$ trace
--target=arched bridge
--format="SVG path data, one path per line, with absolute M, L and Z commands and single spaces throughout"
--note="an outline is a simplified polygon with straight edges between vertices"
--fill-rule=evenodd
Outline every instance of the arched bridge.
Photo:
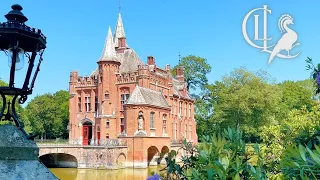
M 114 140 L 110 140 L 110 142 L 103 145 L 95 146 L 91 145 L 89 146 L 85 146 L 77 144 L 48 144 L 38 143 L 39 151 L 39 157 L 42 162 L 48 167 L 65 167 L 88 168 L 102 168 L 115 169 L 122 168 L 126 167 L 127 151 L 127 146 L 125 141 Z

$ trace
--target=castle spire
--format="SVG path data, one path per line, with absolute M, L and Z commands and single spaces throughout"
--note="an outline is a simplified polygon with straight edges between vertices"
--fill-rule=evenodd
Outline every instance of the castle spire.
M 122 20 L 121 13 L 119 12 L 118 20 L 116 25 L 114 37 L 114 41 L 115 47 L 119 47 L 119 43 L 118 42 L 119 38 L 125 38 L 125 35 L 124 28 Z
M 110 26 L 109 25 L 108 34 L 109 35 L 107 35 L 103 51 L 102 55 L 100 59 L 100 61 L 108 60 L 108 61 L 112 60 L 117 61 L 116 52 L 114 48 L 114 46 L 112 34 Z

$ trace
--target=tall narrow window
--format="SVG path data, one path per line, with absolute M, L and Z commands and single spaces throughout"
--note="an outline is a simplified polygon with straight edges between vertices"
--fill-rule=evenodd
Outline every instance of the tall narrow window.
M 174 138 L 176 141 L 177 137 L 177 123 L 173 124 L 175 125 L 174 128 Z
M 167 131 L 166 133 L 167 129 L 166 131 L 167 125 L 166 126 L 167 122 L 167 116 L 165 113 L 163 116 L 163 133 L 161 134 L 166 135 Z
M 182 115 L 182 102 L 180 100 L 179 105 L 179 115 L 183 116 Z
M 121 94 L 121 108 L 123 111 L 123 106 L 129 98 L 130 94 Z
M 95 96 L 95 112 L 98 112 L 98 96 Z
M 107 90 L 105 93 L 105 100 L 109 100 L 110 98 L 109 92 Z
M 189 104 L 189 117 L 191 117 L 191 104 Z
M 192 126 L 190 124 L 189 128 L 190 132 L 189 137 L 190 141 L 192 138 Z
M 78 111 L 81 112 L 82 112 L 81 105 L 81 97 L 78 97 Z
M 172 131 L 172 135 L 173 137 L 175 132 L 174 127 L 174 123 L 172 123 L 172 129 L 171 127 Z
M 125 133 L 125 118 L 120 118 L 120 133 Z
M 90 103 L 91 99 L 90 97 L 85 97 L 85 104 L 86 110 L 87 112 L 91 111 L 91 101 Z
M 174 100 L 174 114 L 177 114 L 177 102 L 178 101 Z
M 187 125 L 185 125 L 185 137 L 187 140 L 187 132 L 188 128 L 187 130 Z
M 107 133 L 106 135 L 106 139 L 109 139 L 109 134 Z
M 110 121 L 108 119 L 106 122 L 106 127 L 109 128 L 110 126 Z
M 185 103 L 184 114 L 185 117 L 187 117 L 187 103 Z
M 155 126 L 154 115 L 156 113 L 152 112 L 150 114 L 150 129 L 155 129 Z

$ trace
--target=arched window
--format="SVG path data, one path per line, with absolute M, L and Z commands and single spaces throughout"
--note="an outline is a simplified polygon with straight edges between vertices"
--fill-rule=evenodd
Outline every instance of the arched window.
M 109 139 L 109 133 L 106 134 L 106 139 Z
M 110 126 L 110 121 L 108 119 L 106 122 L 106 127 L 109 128 Z
M 155 129 L 155 125 L 154 114 L 156 113 L 152 112 L 150 114 L 150 129 Z

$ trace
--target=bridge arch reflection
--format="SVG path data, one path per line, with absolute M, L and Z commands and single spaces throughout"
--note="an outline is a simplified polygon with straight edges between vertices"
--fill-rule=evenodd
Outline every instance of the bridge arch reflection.
M 40 160 L 46 167 L 51 168 L 77 168 L 78 166 L 78 162 L 76 157 L 72 155 L 64 153 L 52 153 L 48 154 L 45 154 L 39 157 Z

